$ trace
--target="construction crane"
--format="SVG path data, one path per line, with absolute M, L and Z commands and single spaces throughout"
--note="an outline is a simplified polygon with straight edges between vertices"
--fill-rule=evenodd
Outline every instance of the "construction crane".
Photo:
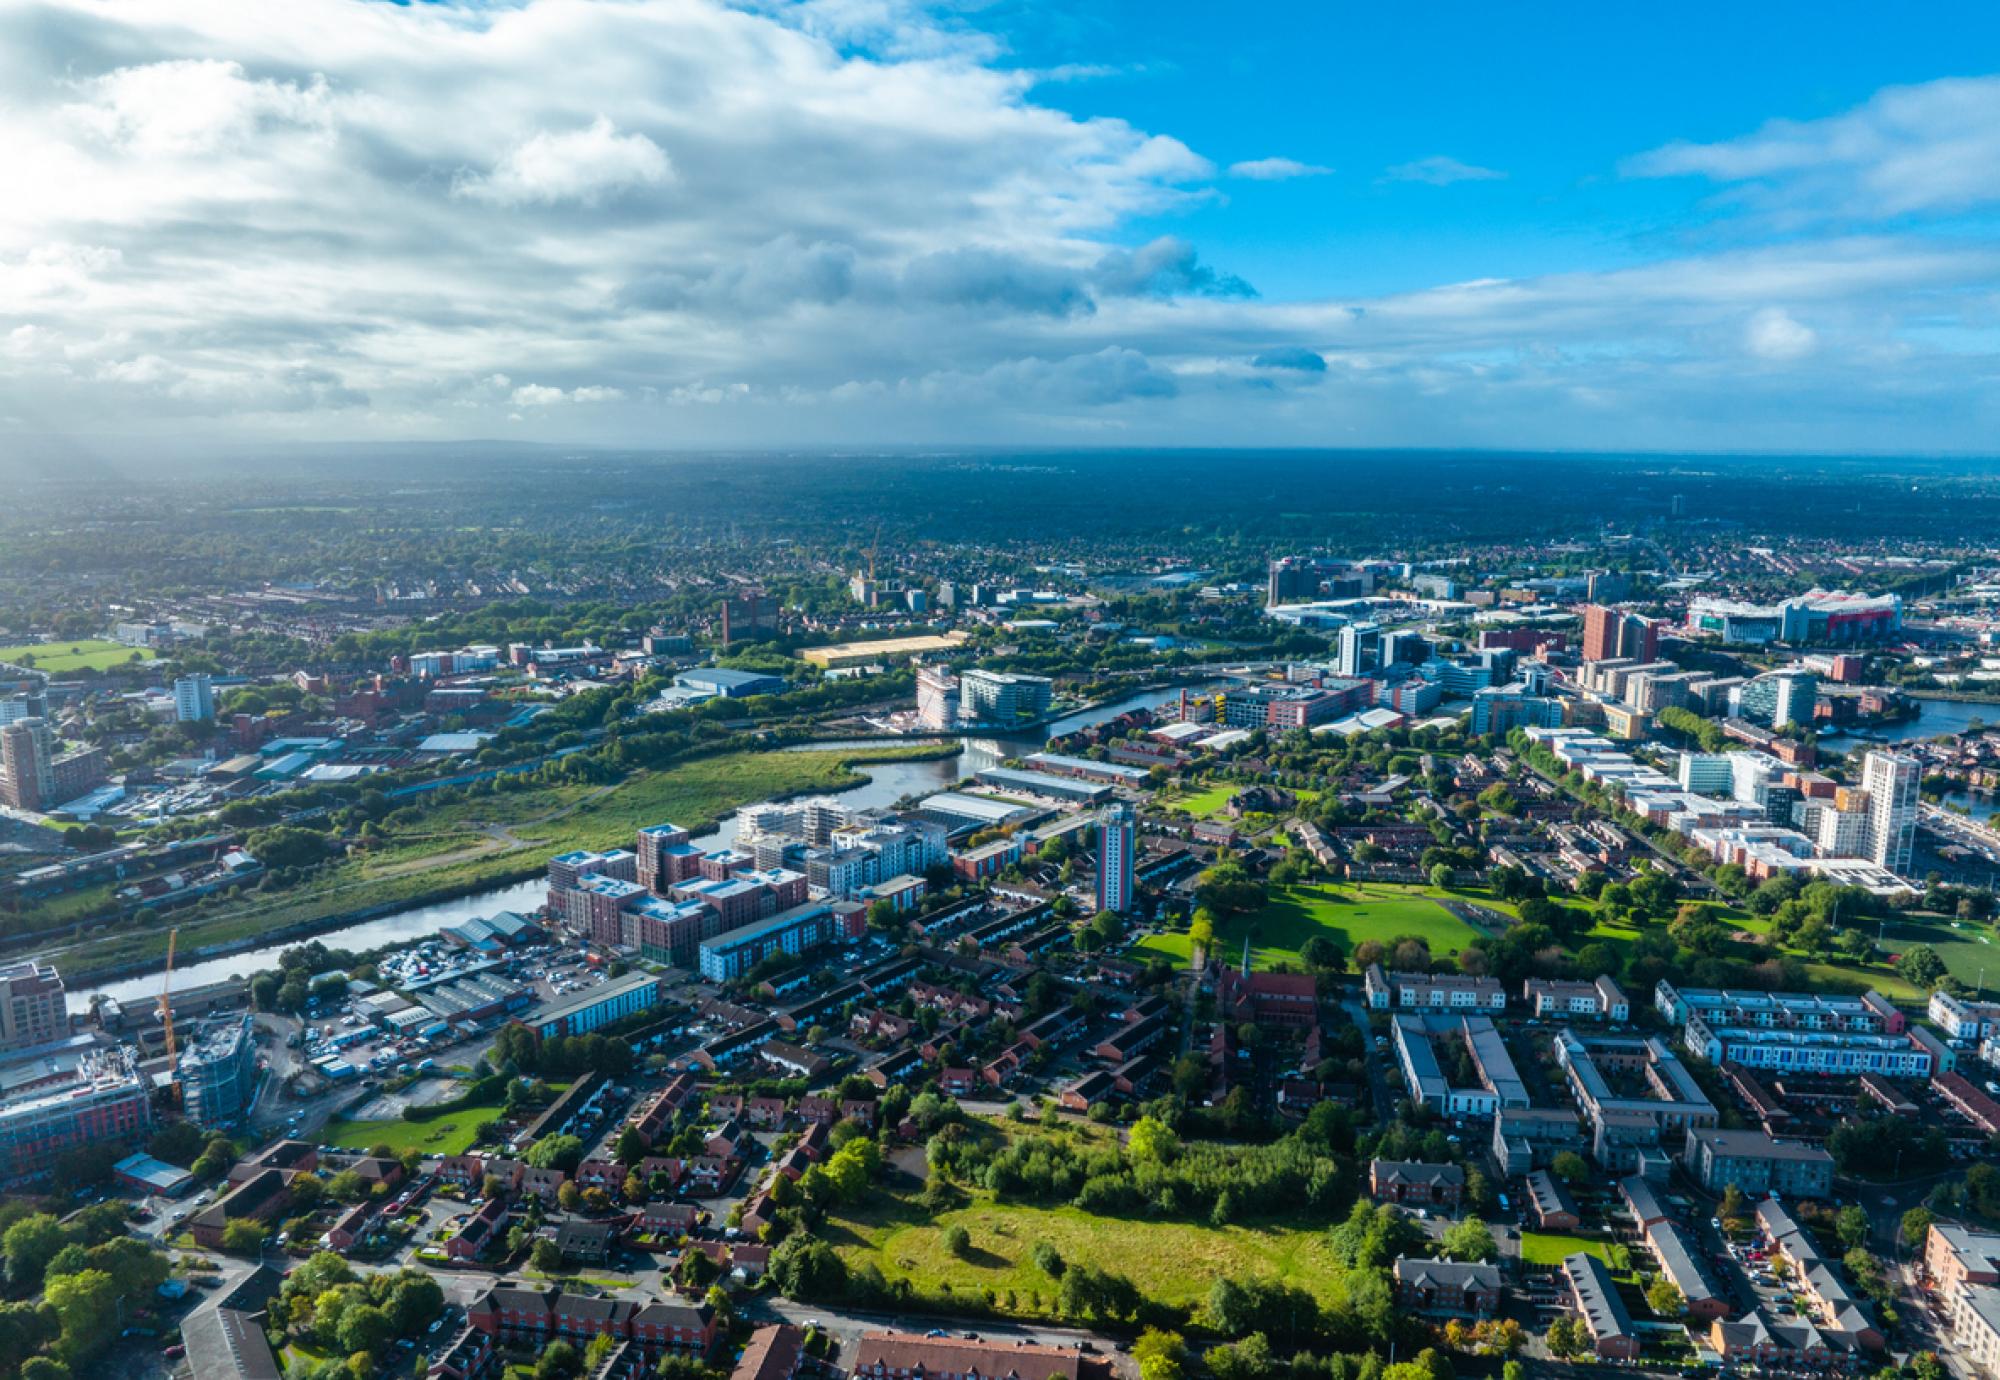
M 171 983 L 178 928 L 170 930 L 162 988 L 159 1004 L 165 1039 L 165 1047 L 170 1073 L 177 1063 L 177 1046 L 171 1004 Z M 177 1097 L 178 1083 L 171 1082 L 169 1097 Z

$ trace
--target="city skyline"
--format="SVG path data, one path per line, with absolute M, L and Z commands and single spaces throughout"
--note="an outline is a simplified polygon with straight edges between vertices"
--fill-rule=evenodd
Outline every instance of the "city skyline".
M 0 14 L 0 145 L 19 196 L 0 215 L 0 434 L 140 450 L 156 444 L 503 438 L 579 445 L 1158 444 L 1978 453 L 1990 448 L 1991 151 L 2000 138 L 2000 80 L 1963 67 L 1990 16 L 1925 26 L 1853 10 L 1773 6 L 1750 18 L 1697 11 L 1668 33 L 1600 17 L 1535 26 L 1457 6 L 1418 19 L 1278 11 L 1218 41 L 1200 12 L 812 4 L 759 7 L 535 0 L 508 8 L 306 0 L 250 22 L 228 6 L 37 2 Z

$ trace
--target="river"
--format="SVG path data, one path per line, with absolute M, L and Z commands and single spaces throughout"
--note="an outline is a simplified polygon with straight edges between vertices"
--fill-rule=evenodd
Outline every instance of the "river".
M 871 763 L 859 767 L 870 779 L 838 793 L 844 802 L 858 809 L 889 806 L 906 796 L 935 793 L 1008 757 L 1039 749 L 1042 742 L 1162 701 L 1173 691 L 1154 689 L 1060 717 L 1044 728 L 1019 736 L 962 736 L 962 754 L 952 758 Z M 434 934 L 442 927 L 504 911 L 532 911 L 546 901 L 546 881 L 536 878 L 447 901 L 423 904 L 313 936 L 330 947 L 365 951 Z M 304 941 L 293 940 L 217 958 L 176 965 L 174 980 L 177 987 L 193 987 L 275 967 L 280 951 Z M 90 995 L 100 992 L 124 1002 L 142 1002 L 158 997 L 161 977 L 154 972 L 67 992 L 71 1012 L 88 1012 Z M 695 840 L 717 848 L 734 844 L 740 821 L 733 815 Z M 794 751 L 893 746 L 898 740 L 872 739 L 801 744 Z M 1189 689 L 1200 690 L 1225 683 L 1218 681 Z
M 1822 735 L 1832 746 L 1844 748 L 1851 743 L 1872 741 L 1899 742 L 1943 736 L 1961 732 L 1975 720 L 2000 726 L 2000 703 L 1950 699 L 1919 699 L 1911 701 L 1920 708 L 1918 717 L 1908 721 L 1869 730 L 1865 738 L 1850 738 L 1847 734 L 1827 733 Z

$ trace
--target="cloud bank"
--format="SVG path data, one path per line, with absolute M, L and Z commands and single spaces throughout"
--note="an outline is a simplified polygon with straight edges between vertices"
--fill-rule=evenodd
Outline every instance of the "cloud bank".
M 499 435 L 626 444 L 1107 442 L 1981 449 L 1993 433 L 1991 337 L 2000 244 L 1948 219 L 2000 199 L 2000 85 L 1988 78 L 1888 90 L 1846 114 L 1638 153 L 1620 169 L 1629 178 L 1690 178 L 1733 234 L 1679 237 L 1672 257 L 1608 270 L 1430 285 L 1343 299 L 1341 263 L 1328 260 L 1321 292 L 1275 298 L 1171 224 L 1184 213 L 1331 170 L 1278 156 L 1220 165 L 1170 132 L 1067 113 L 1047 75 L 1008 69 L 994 39 L 887 0 L 729 7 L 704 0 L 524 0 L 512 6 L 289 0 L 280 8 L 203 0 L 15 0 L 0 16 L 0 433 L 361 439 Z M 1506 174 L 1439 154 L 1393 168 L 1367 195 L 1400 196 Z

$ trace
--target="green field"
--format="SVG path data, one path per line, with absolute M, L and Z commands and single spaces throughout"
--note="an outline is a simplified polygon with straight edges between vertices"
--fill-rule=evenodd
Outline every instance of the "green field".
M 1072 1207 L 1044 1208 L 981 1201 L 930 1220 L 913 1205 L 882 1193 L 862 1209 L 829 1217 L 821 1233 L 853 1267 L 872 1262 L 888 1280 L 907 1279 L 921 1293 L 993 1289 L 1005 1310 L 1008 1290 L 1015 1294 L 1015 1313 L 1052 1312 L 1058 1284 L 1031 1263 L 1034 1246 L 1046 1240 L 1067 1262 L 1112 1270 L 1131 1278 L 1145 1296 L 1170 1305 L 1200 1304 L 1217 1278 L 1258 1276 L 1282 1280 L 1325 1296 L 1336 1268 L 1326 1244 L 1325 1228 L 1227 1226 L 1097 1217 Z M 972 1246 L 962 1259 L 945 1249 L 944 1232 L 953 1225 L 965 1227 Z
M 386 1143 L 397 1156 L 414 1147 L 427 1155 L 460 1155 L 472 1147 L 479 1125 L 504 1115 L 504 1106 L 493 1104 L 463 1108 L 432 1121 L 417 1122 L 394 1119 L 367 1121 L 337 1121 L 328 1123 L 321 1133 L 325 1143 L 348 1149 L 363 1149 Z
M 1253 966 L 1262 969 L 1280 962 L 1298 964 L 1300 948 L 1315 935 L 1324 933 L 1342 942 L 1349 951 L 1365 940 L 1387 941 L 1404 936 L 1422 937 L 1437 957 L 1455 952 L 1480 933 L 1439 905 L 1437 899 L 1451 894 L 1433 888 L 1380 883 L 1275 887 L 1263 911 L 1229 919 L 1217 927 L 1217 948 L 1233 961 L 1248 936 L 1253 948 Z M 1145 937 L 1137 946 L 1185 962 L 1189 957 L 1189 938 L 1185 931 Z M 1502 904 L 1478 897 L 1476 904 L 1506 909 Z
M 1562 1235 L 1553 1235 L 1524 1231 L 1521 1236 L 1521 1258 L 1525 1263 L 1541 1265 L 1560 1265 L 1565 1258 L 1580 1251 L 1594 1256 L 1608 1265 L 1607 1243 Z
M 1221 812 L 1235 793 L 1244 788 L 1239 786 L 1225 785 L 1180 794 L 1161 800 L 1163 805 L 1196 818 L 1205 819 Z
M 82 639 L 76 641 L 21 644 L 0 648 L 0 661 L 24 664 L 23 658 L 32 658 L 32 667 L 46 672 L 61 673 L 87 669 L 102 670 L 134 660 L 147 661 L 155 658 L 149 649 L 129 647 L 119 643 L 100 639 Z

